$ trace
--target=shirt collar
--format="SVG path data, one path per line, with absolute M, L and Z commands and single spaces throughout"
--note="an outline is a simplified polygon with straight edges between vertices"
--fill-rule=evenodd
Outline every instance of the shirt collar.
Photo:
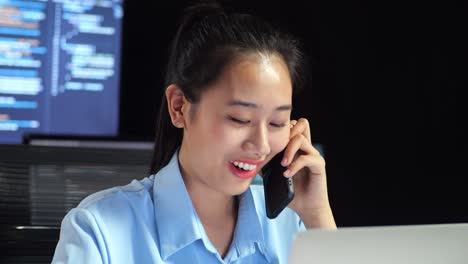
M 265 244 L 262 225 L 261 227 L 260 220 L 256 208 L 256 204 L 253 197 L 251 188 L 248 188 L 247 191 L 240 195 L 239 200 L 239 209 L 238 216 L 234 238 L 233 245 L 236 249 L 235 256 L 231 256 L 233 260 L 245 257 L 252 254 L 258 249 L 269 262 L 269 256 L 265 252 Z
M 215 253 L 217 249 L 209 242 L 200 220 L 195 210 L 181 174 L 178 159 L 178 151 L 176 151 L 168 164 L 155 175 L 154 180 L 153 194 L 155 207 L 155 217 L 158 233 L 161 256 L 164 261 L 173 254 L 197 240 L 201 239 L 209 251 Z M 254 253 L 257 247 L 260 251 L 268 260 L 268 256 L 265 252 L 265 246 L 263 233 L 252 192 L 249 187 L 248 190 L 239 196 L 239 210 L 234 239 L 232 243 L 231 250 L 226 257 L 232 260 L 244 257 Z
M 153 194 L 155 207 L 154 212 L 158 233 L 161 256 L 164 261 L 170 256 L 181 249 L 197 240 L 202 238 L 199 221 L 187 190 L 184 183 L 180 170 L 178 162 L 177 150 L 168 164 L 155 175 L 154 180 Z

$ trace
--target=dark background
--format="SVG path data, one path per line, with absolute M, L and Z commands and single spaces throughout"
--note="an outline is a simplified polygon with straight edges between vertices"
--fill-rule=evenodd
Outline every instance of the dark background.
M 467 88 L 466 24 L 467 4 L 445 2 L 416 4 L 411 2 L 347 1 L 239 1 L 227 3 L 235 10 L 252 13 L 280 25 L 303 41 L 311 64 L 310 74 L 311 80 L 303 94 L 295 101 L 296 116 L 307 117 L 311 124 L 313 142 L 324 144 L 329 184 L 329 193 L 338 226 L 419 224 L 468 222 L 468 195 L 465 190 L 466 132 L 461 123 L 467 119 L 462 115 L 465 98 L 461 94 L 462 88 Z M 169 43 L 175 31 L 178 14 L 188 1 L 139 1 L 125 1 L 125 15 L 123 24 L 120 135 L 121 139 L 153 140 L 158 109 L 163 89 L 163 78 Z

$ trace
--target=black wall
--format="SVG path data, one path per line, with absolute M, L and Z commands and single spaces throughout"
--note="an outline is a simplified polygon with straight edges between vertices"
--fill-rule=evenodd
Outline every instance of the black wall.
M 461 126 L 466 119 L 462 114 L 465 98 L 461 96 L 462 89 L 467 87 L 466 76 L 467 64 L 464 17 L 467 13 L 466 4 L 452 4 L 448 2 L 418 5 L 407 2 L 371 3 L 355 1 L 284 1 L 277 3 L 270 1 L 238 1 L 229 4 L 234 8 L 261 16 L 281 25 L 304 41 L 311 65 L 311 81 L 303 95 L 296 102 L 296 110 L 311 121 L 313 141 L 324 144 L 329 182 L 330 197 L 338 225 L 343 226 L 412 224 L 468 222 L 468 196 L 465 190 L 466 131 Z M 120 137 L 124 139 L 153 140 L 156 116 L 163 89 L 162 85 L 168 45 L 176 29 L 177 14 L 187 1 L 139 1 L 125 1 L 122 61 Z

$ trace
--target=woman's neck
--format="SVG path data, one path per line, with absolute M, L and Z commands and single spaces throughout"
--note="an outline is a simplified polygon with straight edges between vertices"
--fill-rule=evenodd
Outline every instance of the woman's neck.
M 208 185 L 196 172 L 191 170 L 190 163 L 186 160 L 187 156 L 179 154 L 179 166 L 185 185 L 190 196 L 194 207 L 209 239 L 216 248 L 222 258 L 225 257 L 232 242 L 237 221 L 238 203 L 237 197 L 224 193 Z
M 186 177 L 187 179 L 184 178 L 185 183 L 193 204 L 198 215 L 204 223 L 209 224 L 224 219 L 232 218 L 237 219 L 237 206 L 236 197 L 219 193 L 193 181 L 194 180 L 188 179 L 191 177 Z
M 183 155 L 179 155 L 179 165 L 184 182 L 193 204 L 199 217 L 206 220 L 215 219 L 237 218 L 237 200 L 235 196 L 223 193 L 210 187 L 197 176 L 190 168 L 189 163 L 185 161 Z

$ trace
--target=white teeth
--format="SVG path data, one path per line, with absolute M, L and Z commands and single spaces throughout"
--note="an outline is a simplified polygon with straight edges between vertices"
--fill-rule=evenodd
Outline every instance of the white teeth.
M 250 170 L 248 171 L 254 170 L 257 166 L 257 165 L 240 162 L 234 161 L 232 162 L 230 163 L 232 163 L 237 167 L 241 168 L 245 170 Z

